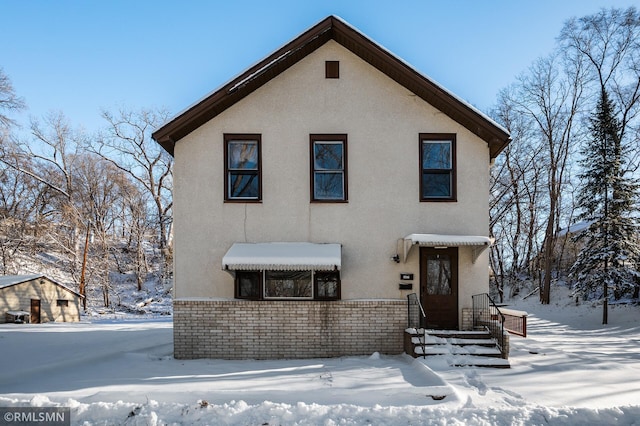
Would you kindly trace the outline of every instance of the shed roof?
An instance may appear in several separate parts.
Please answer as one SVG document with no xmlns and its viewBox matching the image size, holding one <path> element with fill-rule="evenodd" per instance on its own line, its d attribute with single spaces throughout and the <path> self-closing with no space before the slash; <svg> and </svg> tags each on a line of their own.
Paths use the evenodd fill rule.
<svg viewBox="0 0 640 426">
<path fill-rule="evenodd" d="M 339 18 L 333 16 L 329 16 L 281 48 L 217 90 L 176 116 L 153 133 L 152 137 L 169 153 L 173 155 L 176 142 L 221 113 L 329 41 L 334 40 L 386 75 L 450 117 L 489 144 L 491 158 L 495 158 L 511 140 L 508 131 L 474 107 L 462 100 L 391 53 Z"/>
<path fill-rule="evenodd" d="M 269 242 L 267 243 L 234 243 L 223 258 L 222 265 L 224 270 L 273 270 L 282 271 L 291 270 L 302 271 L 307 270 L 326 271 L 341 270 L 341 245 L 336 243 L 283 242 Z"/>
<path fill-rule="evenodd" d="M 460 247 L 469 246 L 473 248 L 472 262 L 475 263 L 479 255 L 490 246 L 494 243 L 490 237 L 482 236 L 456 235 L 430 234 L 425 234 L 415 233 L 404 237 L 404 244 L 403 261 L 406 262 L 410 251 L 414 245 L 439 248 L 452 247 Z"/>
</svg>

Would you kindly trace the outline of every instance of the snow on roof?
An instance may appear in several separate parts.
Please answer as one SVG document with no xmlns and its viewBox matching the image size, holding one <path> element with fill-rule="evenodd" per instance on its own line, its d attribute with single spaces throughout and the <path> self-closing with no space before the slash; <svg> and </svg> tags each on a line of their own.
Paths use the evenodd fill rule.
<svg viewBox="0 0 640 426">
<path fill-rule="evenodd" d="M 474 247 L 472 261 L 475 262 L 480 254 L 494 242 L 490 237 L 480 236 L 456 235 L 430 234 L 416 234 L 407 235 L 404 239 L 403 249 L 403 260 L 405 263 L 413 246 L 416 245 L 432 247 L 451 247 L 470 246 Z"/>
<path fill-rule="evenodd" d="M 508 130 L 467 101 L 458 96 L 387 49 L 341 18 L 331 15 L 307 30 L 287 44 L 258 62 L 242 73 L 171 118 L 164 124 L 155 130 L 152 136 L 169 154 L 174 155 L 175 142 L 188 134 L 248 94 L 256 88 L 248 83 L 254 82 L 259 86 L 270 80 L 326 42 L 326 35 L 367 62 L 464 126 L 489 144 L 492 159 L 507 145 L 510 139 Z M 239 91 L 244 87 L 249 87 L 246 93 Z"/>
<path fill-rule="evenodd" d="M 431 234 L 411 234 L 405 237 L 405 241 L 409 241 L 414 244 L 433 246 L 476 246 L 491 245 L 492 241 L 490 237 L 480 236 L 452 235 Z"/>
<path fill-rule="evenodd" d="M 0 288 L 8 287 L 14 285 L 33 280 L 44 276 L 41 274 L 32 274 L 30 275 L 14 275 L 0 276 Z"/>
<path fill-rule="evenodd" d="M 405 65 L 412 70 L 426 79 L 429 80 L 442 90 L 473 111 L 487 121 L 491 123 L 496 127 L 508 134 L 511 133 L 505 127 L 473 105 L 451 91 L 434 79 L 425 73 L 420 71 L 410 63 L 397 55 L 383 45 L 379 43 L 362 31 L 339 16 L 333 15 L 335 19 L 336 19 L 352 29 L 370 40 L 389 55 Z"/>
<path fill-rule="evenodd" d="M 234 243 L 222 259 L 222 268 L 228 270 L 341 270 L 341 245 L 333 243 L 281 242 L 271 242 L 269 243 Z"/>
<path fill-rule="evenodd" d="M 30 274 L 28 275 L 22 275 L 0 276 L 0 289 L 9 287 L 15 285 L 30 281 L 41 278 L 46 278 L 50 282 L 70 292 L 79 297 L 84 297 L 76 291 L 49 278 L 42 274 Z"/>
<path fill-rule="evenodd" d="M 563 236 L 568 234 L 572 234 L 581 232 L 589 227 L 594 221 L 580 221 L 568 227 L 563 229 L 558 232 L 558 236 Z"/>
</svg>

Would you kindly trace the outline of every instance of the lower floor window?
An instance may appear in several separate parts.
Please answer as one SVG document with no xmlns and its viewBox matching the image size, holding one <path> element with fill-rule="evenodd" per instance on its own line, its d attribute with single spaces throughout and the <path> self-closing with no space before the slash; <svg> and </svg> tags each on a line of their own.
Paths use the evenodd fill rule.
<svg viewBox="0 0 640 426">
<path fill-rule="evenodd" d="M 68 300 L 60 299 L 58 299 L 56 303 L 57 306 L 60 307 L 68 307 Z"/>
<path fill-rule="evenodd" d="M 261 272 L 251 272 L 239 271 L 236 274 L 235 282 L 236 292 L 236 298 L 255 299 L 261 299 Z"/>
<path fill-rule="evenodd" d="M 319 272 L 315 274 L 315 286 L 316 298 L 321 299 L 340 299 L 340 278 L 338 273 Z"/>
<path fill-rule="evenodd" d="M 265 287 L 265 298 L 312 298 L 311 271 L 265 271 Z"/>
<path fill-rule="evenodd" d="M 340 277 L 339 272 L 293 271 L 270 271 L 237 271 L 235 278 L 235 292 L 237 298 L 257 300 L 270 299 L 302 299 L 335 300 L 340 298 Z"/>
</svg>

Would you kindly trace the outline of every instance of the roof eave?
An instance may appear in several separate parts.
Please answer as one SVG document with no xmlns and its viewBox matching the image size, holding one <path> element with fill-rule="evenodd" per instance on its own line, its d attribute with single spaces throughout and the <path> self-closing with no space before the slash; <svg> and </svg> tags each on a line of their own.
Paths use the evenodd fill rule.
<svg viewBox="0 0 640 426">
<path fill-rule="evenodd" d="M 490 158 L 495 158 L 506 146 L 510 140 L 509 134 L 493 121 L 428 78 L 421 74 L 404 62 L 335 16 L 329 16 L 281 48 L 185 111 L 154 132 L 152 136 L 169 154 L 173 155 L 176 142 L 213 118 L 275 77 L 331 39 L 337 42 L 386 75 L 447 115 L 488 143 L 490 151 Z"/>
<path fill-rule="evenodd" d="M 316 49 L 332 38 L 331 30 L 336 19 L 330 16 L 317 24 L 249 69 L 194 105 L 175 117 L 152 134 L 153 139 L 157 141 L 169 154 L 173 155 L 176 141 L 182 138 L 229 107 L 242 99 Z M 281 58 L 280 62 L 275 60 Z"/>
</svg>

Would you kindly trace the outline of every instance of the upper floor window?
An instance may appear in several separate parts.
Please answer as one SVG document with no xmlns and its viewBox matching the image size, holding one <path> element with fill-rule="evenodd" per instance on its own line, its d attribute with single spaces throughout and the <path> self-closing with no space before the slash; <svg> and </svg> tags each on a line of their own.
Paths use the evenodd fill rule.
<svg viewBox="0 0 640 426">
<path fill-rule="evenodd" d="M 348 200 L 347 193 L 347 134 L 342 134 L 322 135 L 310 134 L 311 148 L 311 200 L 323 202 L 345 202 Z"/>
<path fill-rule="evenodd" d="M 257 134 L 224 134 L 225 150 L 225 201 L 241 201 L 245 202 L 254 201 L 260 201 L 262 197 L 261 172 L 261 135 Z"/>
<path fill-rule="evenodd" d="M 421 201 L 455 201 L 456 197 L 456 159 L 455 134 L 420 134 L 420 168 L 421 172 L 420 187 L 420 193 Z"/>
</svg>

